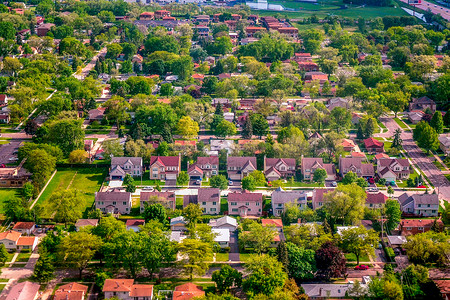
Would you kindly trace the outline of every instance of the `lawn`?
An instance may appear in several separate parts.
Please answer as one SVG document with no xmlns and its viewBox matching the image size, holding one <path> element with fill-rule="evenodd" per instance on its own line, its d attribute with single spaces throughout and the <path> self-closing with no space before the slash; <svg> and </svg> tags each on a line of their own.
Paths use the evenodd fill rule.
<svg viewBox="0 0 450 300">
<path fill-rule="evenodd" d="M 258 254 L 254 253 L 240 253 L 240 260 L 245 263 L 245 262 L 249 262 L 251 258 L 256 257 L 254 256 L 258 256 Z"/>
<path fill-rule="evenodd" d="M 291 182 L 292 181 L 288 181 L 283 185 L 287 188 L 296 187 L 323 187 L 326 186 L 322 183 L 311 182 L 301 182 L 297 181 Z"/>
<path fill-rule="evenodd" d="M 409 129 L 408 128 L 404 122 L 397 117 L 395 118 L 394 119 L 394 120 L 401 128 L 407 130 L 405 129 Z"/>
<path fill-rule="evenodd" d="M 405 188 L 409 187 L 407 185 L 407 180 L 403 180 L 402 182 L 397 181 L 396 183 L 398 187 L 403 188 Z M 418 175 L 418 174 L 414 168 L 413 170 L 412 168 L 413 172 L 414 173 L 410 174 L 410 178 L 414 180 Z"/>
<path fill-rule="evenodd" d="M 20 196 L 20 189 L 8 188 L 1 188 L 0 191 L 0 213 L 3 214 L 4 212 L 4 203 L 11 198 L 19 198 Z"/>
<path fill-rule="evenodd" d="M 136 181 L 137 185 L 150 186 L 156 186 L 156 182 L 157 184 L 158 182 L 161 187 L 165 185 L 165 182 L 160 180 L 158 180 L 150 179 L 150 174 L 148 169 L 147 171 L 145 171 L 143 176 L 142 179 L 142 184 L 140 178 L 135 178 L 135 183 Z"/>
<path fill-rule="evenodd" d="M 31 255 L 31 253 L 19 253 L 18 258 L 17 256 L 16 262 L 28 262 L 29 259 Z"/>
<path fill-rule="evenodd" d="M 352 253 L 346 253 L 345 256 L 348 262 L 357 262 L 356 255 Z M 370 260 L 367 254 L 365 255 L 361 255 L 360 258 L 360 263 L 363 262 L 370 262 Z"/>
<path fill-rule="evenodd" d="M 91 208 L 94 201 L 95 192 L 98 191 L 105 177 L 107 172 L 106 168 L 77 168 L 79 169 L 71 168 L 63 168 L 59 169 L 37 202 L 44 207 L 43 217 L 51 217 L 52 212 L 48 211 L 48 200 L 54 192 L 60 189 L 66 189 L 70 188 L 75 189 L 78 191 L 80 199 L 83 201 L 86 208 Z"/>
<path fill-rule="evenodd" d="M 229 260 L 229 254 L 227 253 L 216 253 L 216 262 L 225 262 Z"/>
</svg>

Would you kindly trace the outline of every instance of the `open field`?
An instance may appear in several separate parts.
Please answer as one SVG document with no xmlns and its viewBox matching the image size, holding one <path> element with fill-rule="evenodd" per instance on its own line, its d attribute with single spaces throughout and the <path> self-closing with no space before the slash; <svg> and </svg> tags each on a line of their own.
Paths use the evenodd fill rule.
<svg viewBox="0 0 450 300">
<path fill-rule="evenodd" d="M 59 169 L 39 199 L 37 204 L 44 206 L 44 217 L 50 217 L 51 213 L 45 210 L 48 204 L 48 200 L 52 194 L 54 192 L 59 189 L 73 188 L 77 190 L 80 196 L 80 200 L 84 201 L 86 208 L 90 208 L 94 201 L 94 195 L 99 189 L 106 175 L 106 169 L 100 168 L 87 168 L 71 169 L 65 168 L 63 169 Z"/>
<path fill-rule="evenodd" d="M 12 188 L 1 188 L 0 191 L 0 213 L 3 214 L 4 212 L 4 205 L 7 200 L 11 198 L 19 198 L 20 196 L 20 189 Z"/>
</svg>

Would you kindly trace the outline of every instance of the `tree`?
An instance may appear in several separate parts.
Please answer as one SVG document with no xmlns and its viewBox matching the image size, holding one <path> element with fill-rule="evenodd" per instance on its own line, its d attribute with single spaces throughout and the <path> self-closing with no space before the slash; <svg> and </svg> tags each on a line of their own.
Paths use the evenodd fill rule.
<svg viewBox="0 0 450 300">
<path fill-rule="evenodd" d="M 351 123 L 352 116 L 350 111 L 345 108 L 340 107 L 336 107 L 331 111 L 330 116 L 330 126 L 338 132 L 341 132 L 346 130 L 350 127 Z"/>
<path fill-rule="evenodd" d="M 314 172 L 313 179 L 316 183 L 317 182 L 323 183 L 327 177 L 327 173 L 325 169 L 321 168 L 317 168 Z"/>
<path fill-rule="evenodd" d="M 24 128 L 25 133 L 27 133 L 29 135 L 35 135 L 39 127 L 39 126 L 35 120 L 33 119 L 29 119 L 26 123 L 25 127 Z"/>
<path fill-rule="evenodd" d="M 86 151 L 84 150 L 73 150 L 69 155 L 69 161 L 70 163 L 81 164 L 85 163 L 88 158 L 88 155 Z"/>
<path fill-rule="evenodd" d="M 344 185 L 355 183 L 358 178 L 357 174 L 351 171 L 349 171 L 349 172 L 345 174 L 343 179 L 342 182 Z"/>
<path fill-rule="evenodd" d="M 288 251 L 286 245 L 287 244 L 283 241 L 281 241 L 278 245 L 276 249 L 277 260 L 282 264 L 285 272 L 288 272 L 289 259 L 288 255 Z"/>
<path fill-rule="evenodd" d="M 63 222 L 66 226 L 70 221 L 71 223 L 75 222 L 82 217 L 82 214 L 84 210 L 84 202 L 83 198 L 79 197 L 77 190 L 73 189 L 66 190 L 58 190 L 53 193 L 48 200 L 50 205 L 50 212 L 54 212 L 54 220 L 58 222 Z"/>
<path fill-rule="evenodd" d="M 0 248 L 0 261 L 1 265 L 4 265 L 8 260 L 9 256 L 7 251 L 3 243 L 2 245 L 1 243 Z"/>
<path fill-rule="evenodd" d="M 250 176 L 247 176 L 243 178 L 241 182 L 242 188 L 244 190 L 252 191 L 256 190 L 257 184 L 257 183 L 254 177 Z"/>
<path fill-rule="evenodd" d="M 119 139 L 108 139 L 103 142 L 102 145 L 105 155 L 106 158 L 116 157 L 120 157 L 124 156 L 124 148 Z"/>
<path fill-rule="evenodd" d="M 220 137 L 221 138 L 226 138 L 227 136 L 231 136 L 236 134 L 236 126 L 232 123 L 224 119 L 222 119 L 217 125 L 215 131 L 216 136 Z"/>
<path fill-rule="evenodd" d="M 72 150 L 81 149 L 85 146 L 84 145 L 85 132 L 82 128 L 82 119 L 74 119 L 64 118 L 51 122 L 48 126 L 48 133 L 47 140 L 51 143 L 59 147 L 67 157 Z"/>
<path fill-rule="evenodd" d="M 264 135 L 268 133 L 269 126 L 268 122 L 264 116 L 256 113 L 257 114 L 252 114 L 250 117 L 251 124 L 253 129 L 253 134 L 257 135 L 261 138 Z"/>
<path fill-rule="evenodd" d="M 401 211 L 399 202 L 397 200 L 389 199 L 386 201 L 385 208 L 385 213 L 387 220 L 385 224 L 387 229 L 390 231 L 396 229 L 401 219 Z"/>
<path fill-rule="evenodd" d="M 183 259 L 180 263 L 184 269 L 184 273 L 189 276 L 190 280 L 192 280 L 194 274 L 201 276 L 207 271 L 208 267 L 207 261 L 211 260 L 213 255 L 211 246 L 209 243 L 203 242 L 199 240 L 186 238 L 180 243 L 178 249 L 181 256 L 187 259 Z"/>
<path fill-rule="evenodd" d="M 123 49 L 121 45 L 117 43 L 112 43 L 107 45 L 107 51 L 106 58 L 115 59 L 117 58 L 119 54 L 121 54 Z"/>
<path fill-rule="evenodd" d="M 335 222 L 338 221 L 343 224 L 353 224 L 359 221 L 363 218 L 364 213 L 365 201 L 367 196 L 364 189 L 360 187 L 355 183 L 347 185 L 340 185 L 332 192 L 326 193 L 324 196 L 324 210 L 329 214 L 331 219 Z"/>
<path fill-rule="evenodd" d="M 29 199 L 34 196 L 35 191 L 35 187 L 30 182 L 26 182 L 23 186 L 21 192 L 22 195 L 24 199 Z"/>
<path fill-rule="evenodd" d="M 246 116 L 245 121 L 243 128 L 241 132 L 242 138 L 247 139 L 251 139 L 253 135 L 253 130 L 251 121 L 249 117 L 247 117 Z"/>
<path fill-rule="evenodd" d="M 400 150 L 403 148 L 402 145 L 403 141 L 401 137 L 401 129 L 396 129 L 392 138 L 393 139 L 392 146 L 390 147 Z"/>
<path fill-rule="evenodd" d="M 123 98 L 119 96 L 113 96 L 102 105 L 102 106 L 106 108 L 106 115 L 107 119 L 115 122 L 117 126 L 118 130 L 120 127 L 120 125 L 125 123 L 126 121 L 130 119 L 130 114 L 126 111 L 131 108 L 131 105 Z"/>
<path fill-rule="evenodd" d="M 305 249 L 297 246 L 292 243 L 287 243 L 288 263 L 288 270 L 289 276 L 297 280 L 301 280 L 302 281 L 306 280 L 310 280 L 314 278 L 316 270 L 315 251 L 310 249 Z"/>
<path fill-rule="evenodd" d="M 447 255 L 450 250 L 450 239 L 446 234 L 441 232 L 437 233 L 433 231 L 429 231 L 427 232 L 418 234 L 407 237 L 407 242 L 403 245 L 406 250 L 409 260 L 414 263 L 418 264 L 422 264 L 435 263 L 439 266 L 447 265 L 448 259 Z"/>
<path fill-rule="evenodd" d="M 229 290 L 232 286 L 240 287 L 240 286 L 242 282 L 242 273 L 241 273 L 235 269 L 228 265 L 223 265 L 220 270 L 217 270 L 213 272 L 212 277 L 212 281 L 216 282 L 216 287 L 219 292 L 223 293 Z"/>
<path fill-rule="evenodd" d="M 435 129 L 431 127 L 428 123 L 424 121 L 420 121 L 416 126 L 413 131 L 413 137 L 416 142 L 417 142 L 418 146 L 425 149 L 426 149 L 428 153 L 430 150 L 434 151 L 438 149 L 439 145 L 438 135 Z"/>
<path fill-rule="evenodd" d="M 187 225 L 189 229 L 193 229 L 194 228 L 203 212 L 199 204 L 197 204 L 189 203 L 183 210 L 183 215 L 187 222 Z"/>
<path fill-rule="evenodd" d="M 45 252 L 41 252 L 39 257 L 37 261 L 36 262 L 34 269 L 33 276 L 38 282 L 42 283 L 46 283 L 51 279 L 53 278 L 53 274 L 55 269 L 54 264 L 55 263 L 51 260 L 49 255 Z"/>
<path fill-rule="evenodd" d="M 166 226 L 168 222 L 166 210 L 162 204 L 158 203 L 153 203 L 155 204 L 146 205 L 143 214 L 145 221 L 147 222 L 151 220 L 155 220 L 162 224 Z"/>
<path fill-rule="evenodd" d="M 215 175 L 210 178 L 210 186 L 214 188 L 220 188 L 218 189 L 223 190 L 227 189 L 228 185 L 228 181 L 225 175 Z"/>
<path fill-rule="evenodd" d="M 345 276 L 346 272 L 346 260 L 344 255 L 340 249 L 335 245 L 331 242 L 326 242 L 316 251 L 315 256 L 317 271 L 316 276 L 321 279 L 328 280 L 331 278 L 341 277 Z"/>
<path fill-rule="evenodd" d="M 378 234 L 373 230 L 367 230 L 362 226 L 355 228 L 351 228 L 344 230 L 340 233 L 339 240 L 339 244 L 342 249 L 347 252 L 355 254 L 357 260 L 357 264 L 359 264 L 359 260 L 361 255 L 366 253 L 374 255 L 374 250 L 379 241 Z"/>
<path fill-rule="evenodd" d="M 244 281 L 243 284 L 244 291 L 255 295 L 260 294 L 270 296 L 278 289 L 282 287 L 287 278 L 287 274 L 283 270 L 282 264 L 276 260 L 276 258 L 266 255 L 253 257 L 246 265 L 246 270 L 249 275 Z"/>
<path fill-rule="evenodd" d="M 184 186 L 188 184 L 189 182 L 189 176 L 186 171 L 181 171 L 178 176 L 177 179 L 177 185 Z"/>
<path fill-rule="evenodd" d="M 102 243 L 101 239 L 97 236 L 90 234 L 86 232 L 81 231 L 79 232 L 74 232 L 67 236 L 63 238 L 57 248 L 57 255 L 60 263 L 69 267 L 73 267 L 79 269 L 79 274 L 81 280 L 82 277 L 82 271 L 86 268 L 88 264 L 92 259 L 97 251 L 99 250 Z"/>
<path fill-rule="evenodd" d="M 184 116 L 178 121 L 177 128 L 178 133 L 184 137 L 185 138 L 192 138 L 197 136 L 199 131 L 199 127 L 198 123 L 194 121 L 188 116 Z"/>
<path fill-rule="evenodd" d="M 443 133 L 444 125 L 442 114 L 440 111 L 436 111 L 433 115 L 433 116 L 430 123 L 431 127 L 435 129 L 435 131 L 439 134 Z"/>
<path fill-rule="evenodd" d="M 174 88 L 173 88 L 171 83 L 163 83 L 165 84 L 161 84 L 160 93 L 161 96 L 172 96 L 173 92 L 174 92 Z"/>
<path fill-rule="evenodd" d="M 259 254 L 263 252 L 266 252 L 275 237 L 277 233 L 272 227 L 264 226 L 261 224 L 254 221 L 247 226 L 247 231 L 241 233 L 239 237 L 239 242 L 240 246 L 244 248 L 246 247 L 250 247 L 254 248 L 254 251 Z"/>
<path fill-rule="evenodd" d="M 36 149 L 31 151 L 26 155 L 23 156 L 27 158 L 27 160 L 24 166 L 27 170 L 33 174 L 32 178 L 35 185 L 38 189 L 42 188 L 47 180 L 55 169 L 56 163 L 56 158 L 48 153 L 48 152 L 42 149 Z"/>
<path fill-rule="evenodd" d="M 143 235 L 131 230 L 129 230 L 113 236 L 111 241 L 103 245 L 102 250 L 105 256 L 107 265 L 112 268 L 123 268 L 128 271 L 132 278 L 135 278 L 142 268 L 140 255 L 143 251 Z"/>
<path fill-rule="evenodd" d="M 409 101 L 410 95 L 406 94 L 401 91 L 398 91 L 394 92 L 390 92 L 384 93 L 387 103 L 387 107 L 392 110 L 395 114 L 395 117 L 397 117 L 397 113 L 404 110 L 407 105 Z"/>
<path fill-rule="evenodd" d="M 126 231 L 126 227 L 124 223 L 124 222 L 117 220 L 115 217 L 111 216 L 105 216 L 107 217 L 102 217 L 99 223 L 93 230 L 93 234 L 94 234 L 100 237 L 104 242 L 108 242 L 111 241 L 114 236 L 118 234 L 122 233 Z"/>
</svg>

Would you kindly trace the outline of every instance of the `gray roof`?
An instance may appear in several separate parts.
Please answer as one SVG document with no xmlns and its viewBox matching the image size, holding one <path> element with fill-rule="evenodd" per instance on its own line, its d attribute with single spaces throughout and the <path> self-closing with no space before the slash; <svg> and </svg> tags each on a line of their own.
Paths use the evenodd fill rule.
<svg viewBox="0 0 450 300">
<path fill-rule="evenodd" d="M 171 218 L 170 224 L 171 226 L 177 224 L 185 224 L 187 223 L 184 218 L 183 216 L 178 216 L 180 217 L 176 217 L 172 219 Z"/>
<path fill-rule="evenodd" d="M 95 200 L 98 201 L 128 201 L 131 197 L 131 193 L 129 192 L 119 192 L 113 191 L 115 192 L 97 192 L 95 195 Z"/>
<path fill-rule="evenodd" d="M 402 236 L 387 236 L 388 240 L 389 240 L 389 244 L 394 245 L 401 245 L 407 242 L 406 237 Z"/>
<path fill-rule="evenodd" d="M 219 227 L 223 225 L 228 224 L 236 227 L 238 226 L 237 221 L 236 219 L 229 216 L 225 216 L 217 219 L 212 219 L 209 221 L 209 225 L 212 227 Z"/>
<path fill-rule="evenodd" d="M 111 165 L 123 165 L 129 161 L 134 165 L 142 166 L 142 157 L 112 157 L 111 160 Z"/>
<path fill-rule="evenodd" d="M 404 193 L 398 197 L 398 200 L 401 205 L 404 206 L 413 201 L 415 205 L 419 204 L 424 205 L 429 205 L 427 204 L 434 205 L 439 205 L 439 199 L 437 194 L 412 194 Z"/>
<path fill-rule="evenodd" d="M 271 197 L 273 202 L 282 203 L 295 202 L 297 203 L 302 202 L 306 203 L 307 199 L 307 192 L 302 190 L 283 191 L 282 189 L 277 189 L 272 193 L 272 197 Z"/>
<path fill-rule="evenodd" d="M 247 163 L 251 163 L 254 166 L 255 170 L 257 166 L 257 162 L 256 157 L 235 157 L 229 156 L 227 159 L 227 167 L 236 167 L 234 166 L 240 167 L 244 167 Z"/>
<path fill-rule="evenodd" d="M 327 298 L 331 297 L 336 298 L 342 298 L 346 296 L 347 290 L 352 286 L 347 284 L 302 284 L 302 286 L 308 296 L 312 298 Z"/>
</svg>

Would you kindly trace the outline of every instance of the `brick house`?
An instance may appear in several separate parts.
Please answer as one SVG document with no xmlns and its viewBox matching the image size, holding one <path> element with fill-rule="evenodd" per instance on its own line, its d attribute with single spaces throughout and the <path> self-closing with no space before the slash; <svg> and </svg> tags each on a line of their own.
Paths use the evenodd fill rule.
<svg viewBox="0 0 450 300">
<path fill-rule="evenodd" d="M 306 158 L 302 157 L 301 162 L 301 170 L 303 177 L 304 180 L 311 181 L 313 180 L 315 170 L 318 169 L 323 169 L 327 172 L 327 176 L 326 180 L 335 180 L 336 178 L 336 172 L 334 164 L 327 164 L 323 163 L 323 159 L 321 158 Z"/>
<path fill-rule="evenodd" d="M 367 193 L 366 204 L 365 202 L 366 207 L 370 208 L 371 209 L 379 209 L 383 207 L 385 205 L 386 201 L 388 198 L 387 196 L 380 192 L 376 193 Z"/>
<path fill-rule="evenodd" d="M 402 236 L 407 236 L 425 232 L 430 231 L 433 225 L 435 220 L 433 219 L 404 219 L 400 221 L 399 228 L 400 231 Z M 441 231 L 444 227 L 444 226 L 443 222 L 439 219 L 440 220 L 436 220 L 438 227 L 439 227 Z"/>
<path fill-rule="evenodd" d="M 134 279 L 106 279 L 102 290 L 106 299 L 116 297 L 122 300 L 153 300 L 153 285 L 138 284 L 134 284 Z"/>
<path fill-rule="evenodd" d="M 398 159 L 400 158 L 392 159 L 388 159 L 384 158 L 377 161 L 377 173 L 380 178 L 384 178 L 387 181 L 404 180 L 409 178 L 411 172 L 410 168 L 410 164 L 408 159 Z"/>
<path fill-rule="evenodd" d="M 126 173 L 134 177 L 141 176 L 143 172 L 143 161 L 141 157 L 111 157 L 111 163 L 110 176 L 111 180 L 124 180 Z"/>
<path fill-rule="evenodd" d="M 282 215 L 286 208 L 286 204 L 290 203 L 291 204 L 295 204 L 301 209 L 305 209 L 307 206 L 307 192 L 303 190 L 298 190 L 286 191 L 281 188 L 277 188 L 272 194 L 271 200 L 272 206 L 272 211 L 273 215 L 278 217 Z"/>
<path fill-rule="evenodd" d="M 324 194 L 325 194 L 332 191 L 332 189 L 314 189 L 313 192 L 312 198 L 312 202 L 313 210 L 315 210 L 321 208 L 324 204 L 323 198 Z"/>
<path fill-rule="evenodd" d="M 208 157 L 198 157 L 196 162 L 188 167 L 188 171 L 187 172 L 191 180 L 200 180 L 204 178 L 210 178 L 211 176 L 218 175 L 219 169 L 219 160 L 218 156 L 210 156 Z"/>
<path fill-rule="evenodd" d="M 433 100 L 426 96 L 422 96 L 424 97 L 417 98 L 413 98 L 410 104 L 409 105 L 409 110 L 411 111 L 418 110 L 423 111 L 427 109 L 428 108 L 434 113 L 436 110 L 436 104 Z"/>
<path fill-rule="evenodd" d="M 95 207 L 100 209 L 103 213 L 108 214 L 108 213 L 115 214 L 129 214 L 131 210 L 132 205 L 131 192 L 115 191 L 110 192 L 96 192 L 95 197 Z"/>
<path fill-rule="evenodd" d="M 261 216 L 262 212 L 263 205 L 262 200 L 262 193 L 252 193 L 246 191 L 242 192 L 233 192 L 228 194 L 228 215 L 251 216 L 257 216 L 257 217 Z"/>
<path fill-rule="evenodd" d="M 36 226 L 35 222 L 18 222 L 13 226 L 13 230 L 19 232 L 24 235 L 31 235 L 35 229 L 36 227 Z"/>
<path fill-rule="evenodd" d="M 402 212 L 405 214 L 428 217 L 434 217 L 438 215 L 439 205 L 439 199 L 437 194 L 416 194 L 404 193 L 397 198 L 400 204 Z"/>
<path fill-rule="evenodd" d="M 236 180 L 240 181 L 249 174 L 257 169 L 257 164 L 256 157 L 235 157 L 229 156 L 227 159 L 227 168 L 228 176 L 230 180 Z"/>
<path fill-rule="evenodd" d="M 140 212 L 143 213 L 146 207 L 145 202 L 149 205 L 153 204 L 158 203 L 162 204 L 165 207 L 169 209 L 174 210 L 176 207 L 176 197 L 174 192 L 170 191 L 161 192 L 155 191 L 141 191 L 140 196 Z"/>
<path fill-rule="evenodd" d="M 368 178 L 372 178 L 375 174 L 374 167 L 372 164 L 363 164 L 361 158 L 344 158 L 340 157 L 339 162 L 339 167 L 340 175 L 343 177 L 350 171 L 357 174 L 358 177 Z"/>
<path fill-rule="evenodd" d="M 22 236 L 22 233 L 12 230 L 8 230 L 0 233 L 0 244 L 3 244 L 8 251 L 16 251 L 16 250 L 20 251 L 25 249 L 33 251 L 36 247 L 38 243 L 38 238 L 34 236 Z"/>
<path fill-rule="evenodd" d="M 372 152 L 379 153 L 384 152 L 384 143 L 375 139 L 375 138 L 370 137 L 372 138 L 365 139 L 364 142 L 365 147 L 368 152 Z"/>
<path fill-rule="evenodd" d="M 296 160 L 292 158 L 268 158 L 264 157 L 264 173 L 268 181 L 273 181 L 282 178 L 286 179 L 286 178 L 295 176 L 296 168 Z"/>
<path fill-rule="evenodd" d="M 88 289 L 90 287 L 74 282 L 60 286 L 55 292 L 55 294 L 53 300 L 84 300 L 86 295 L 87 295 Z"/>
<path fill-rule="evenodd" d="M 180 155 L 178 156 L 152 156 L 150 160 L 150 179 L 171 180 L 176 180 L 180 171 L 181 167 L 181 159 Z"/>
<path fill-rule="evenodd" d="M 202 209 L 204 214 L 213 215 L 220 214 L 220 190 L 217 188 L 198 188 L 198 195 L 185 195 L 183 199 L 183 207 L 185 207 L 192 203 L 195 204 L 199 204 Z"/>
<path fill-rule="evenodd" d="M 46 36 L 47 34 L 51 29 L 51 28 L 55 26 L 55 24 L 51 23 L 46 23 L 42 24 L 38 27 L 37 27 L 36 31 L 38 36 L 41 37 Z"/>
<path fill-rule="evenodd" d="M 339 144 L 339 146 L 342 146 L 344 151 L 350 152 L 354 152 L 356 148 L 356 147 L 355 143 L 352 140 L 348 139 L 342 139 L 342 140 Z"/>
<path fill-rule="evenodd" d="M 205 291 L 204 293 L 203 287 L 196 285 L 192 283 L 186 283 L 175 287 L 174 292 L 173 290 L 172 300 L 189 300 L 193 298 L 200 298 L 205 296 Z"/>
<path fill-rule="evenodd" d="M 139 19 L 142 20 L 153 20 L 155 16 L 154 12 L 143 12 L 142 14 L 141 12 Z"/>
<path fill-rule="evenodd" d="M 0 187 L 15 187 L 19 188 L 23 186 L 24 184 L 30 180 L 32 174 L 28 172 L 24 167 L 23 169 L 23 163 L 24 165 L 25 161 L 24 159 L 18 166 L 14 167 L 10 167 L 0 168 Z"/>
</svg>

